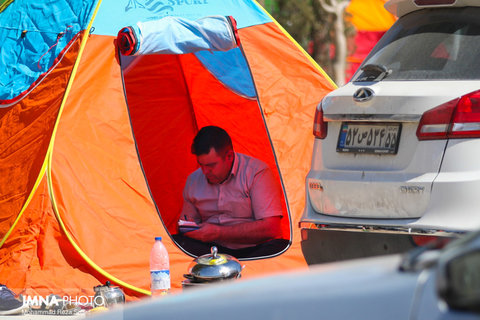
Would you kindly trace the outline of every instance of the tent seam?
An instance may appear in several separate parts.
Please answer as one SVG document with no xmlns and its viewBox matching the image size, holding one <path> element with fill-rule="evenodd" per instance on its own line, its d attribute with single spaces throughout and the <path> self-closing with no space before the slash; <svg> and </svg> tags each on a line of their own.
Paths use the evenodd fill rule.
<svg viewBox="0 0 480 320">
<path fill-rule="evenodd" d="M 183 65 L 180 61 L 180 57 L 178 56 L 176 56 L 178 62 L 179 60 L 179 64 L 182 71 L 183 77 L 183 81 L 188 94 L 187 95 L 190 107 L 192 112 L 191 112 L 196 132 L 198 132 L 198 123 L 195 114 L 194 106 L 193 102 L 191 98 L 190 89 L 187 82 L 185 78 L 185 74 L 184 70 Z M 199 59 L 200 63 L 202 62 Z M 199 58 L 197 57 L 196 57 L 197 59 Z M 206 68 L 207 70 L 209 69 L 207 68 Z"/>
<path fill-rule="evenodd" d="M 1 248 L 15 228 L 17 224 L 23 215 L 26 209 L 30 203 L 41 181 L 45 175 L 47 166 L 47 160 L 48 155 L 47 154 L 39 174 L 35 183 L 28 197 L 14 222 L 10 228 L 4 236 L 0 243 L 0 248 Z M 48 150 L 47 153 L 48 154 Z"/>
<path fill-rule="evenodd" d="M 124 76 L 124 71 L 122 67 L 121 53 L 118 49 L 117 53 L 119 57 L 119 61 L 121 77 L 123 93 L 124 99 L 125 99 L 126 109 L 130 126 L 132 137 L 134 143 L 135 149 L 139 163 L 145 182 L 148 192 L 153 203 L 160 221 L 167 232 L 170 233 L 166 227 L 161 215 L 160 210 L 157 204 L 150 187 L 140 154 L 135 133 L 133 129 L 132 117 L 131 116 L 130 109 L 127 96 L 126 91 Z"/>
<path fill-rule="evenodd" d="M 247 260 L 252 260 L 264 258 L 269 258 L 279 256 L 285 252 L 291 247 L 292 243 L 293 235 L 292 217 L 283 179 L 282 176 L 282 172 L 279 165 L 275 150 L 272 139 L 270 135 L 261 103 L 257 88 L 255 79 L 252 72 L 247 56 L 243 48 L 243 44 L 239 44 L 239 48 L 246 62 L 249 73 L 252 80 L 253 85 L 255 92 L 256 99 L 259 110 L 263 123 L 265 131 L 267 135 L 277 170 L 278 170 L 281 186 L 289 220 L 289 232 L 290 232 L 288 245 L 281 251 L 277 253 L 263 257 L 257 257 L 250 259 L 244 259 Z"/>
</svg>

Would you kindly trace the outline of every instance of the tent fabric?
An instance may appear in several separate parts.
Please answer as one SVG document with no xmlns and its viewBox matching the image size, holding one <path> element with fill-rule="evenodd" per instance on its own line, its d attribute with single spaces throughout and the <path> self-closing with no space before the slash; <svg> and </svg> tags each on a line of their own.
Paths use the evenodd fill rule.
<svg viewBox="0 0 480 320">
<path fill-rule="evenodd" d="M 0 107 L 5 104 L 5 100 L 10 100 L 30 88 L 37 79 L 51 69 L 66 48 L 78 34 L 80 30 L 86 28 L 94 3 L 70 0 L 50 0 L 39 3 L 32 1 L 14 1 L 0 14 L 0 37 L 2 41 L 2 53 L 0 57 Z M 47 15 L 51 19 L 44 19 Z M 25 12 L 31 12 L 28 16 Z"/>
<path fill-rule="evenodd" d="M 1 239 L 13 224 L 15 219 L 31 195 L 31 191 L 37 183 L 38 175 L 44 163 L 47 151 L 63 95 L 61 90 L 53 91 L 49 88 L 64 88 L 72 69 L 72 62 L 75 58 L 79 48 L 79 41 L 76 41 L 54 70 L 36 87 L 37 93 L 26 97 L 18 103 L 9 108 L 0 108 L 0 209 Z"/>
<path fill-rule="evenodd" d="M 222 83 L 238 94 L 252 99 L 256 98 L 256 90 L 249 71 L 248 64 L 239 47 L 225 52 L 219 51 L 201 51 L 194 53 L 200 62 Z"/>
<path fill-rule="evenodd" d="M 119 47 L 123 55 L 164 54 L 182 54 L 195 52 L 204 50 L 227 51 L 236 47 L 238 42 L 235 36 L 236 31 L 233 26 L 228 17 L 216 16 L 218 17 L 207 17 L 192 21 L 178 17 L 166 17 L 155 21 L 137 22 L 136 25 L 122 29 L 119 33 L 118 40 L 119 43 L 125 43 L 132 39 L 130 44 L 126 46 L 127 50 L 122 50 L 123 45 Z M 124 41 L 125 34 L 130 35 Z"/>
<path fill-rule="evenodd" d="M 231 50 L 238 47 L 239 42 L 237 34 L 236 23 L 232 17 L 211 17 L 211 16 L 192 21 L 176 17 L 166 17 L 155 21 L 139 22 L 134 26 L 122 28 L 117 37 L 117 42 L 123 55 L 168 54 L 174 54 L 197 53 L 197 56 L 202 62 L 220 81 L 239 94 L 249 97 L 255 98 L 255 91 L 247 65 L 240 49 Z"/>
<path fill-rule="evenodd" d="M 0 281 L 16 292 L 26 295 L 48 295 L 93 296 L 93 287 L 108 280 L 122 287 L 130 300 L 149 295 L 149 254 L 155 236 L 162 236 L 170 256 L 172 291 L 180 291 L 182 278 L 194 256 L 176 245 L 172 238 L 181 203 L 181 194 L 187 175 L 197 167 L 196 159 L 189 151 L 192 138 L 200 127 L 212 124 L 222 126 L 231 134 L 236 150 L 262 159 L 272 168 L 284 191 L 283 205 L 288 219 L 284 219 L 283 231 L 292 244 L 283 252 L 276 255 L 243 261 L 242 280 L 269 273 L 307 267 L 301 251 L 298 224 L 304 206 L 304 181 L 312 151 L 312 122 L 316 105 L 335 85 L 323 72 L 253 0 L 219 0 L 173 3 L 171 8 L 157 7 L 157 13 L 146 1 L 106 0 L 101 2 L 69 0 L 69 4 L 91 20 L 82 20 L 80 29 L 57 55 L 47 72 L 39 73 L 26 87 L 9 96 L 9 104 L 0 109 Z M 116 39 L 118 31 L 139 21 L 163 17 L 168 14 L 192 20 L 214 15 L 231 16 L 238 22 L 241 48 L 215 53 L 161 54 L 126 57 L 119 55 Z M 33 0 L 16 0 L 0 14 L 0 21 L 8 20 L 5 16 L 13 6 L 27 17 L 37 13 Z M 233 88 L 229 67 L 241 70 L 236 74 L 250 89 Z M 53 8 L 42 12 L 42 19 L 54 21 L 60 13 Z M 24 42 L 19 42 L 15 52 L 21 53 Z M 0 36 L 6 35 L 1 25 Z M 6 53 L 2 45 L 0 57 Z M 79 18 L 71 16 L 72 23 Z"/>
<path fill-rule="evenodd" d="M 185 1 L 179 0 L 157 1 L 133 0 L 123 0 L 119 1 L 105 0 L 102 3 L 102 7 L 95 18 L 93 34 L 99 35 L 116 36 L 118 32 L 122 27 L 136 24 L 139 21 L 148 21 L 157 19 L 168 16 L 182 17 L 194 21 L 201 18 L 214 15 L 223 16 L 233 16 L 237 22 L 238 29 L 270 22 L 272 22 L 272 18 L 254 1 L 234 0 L 227 1 L 219 0 L 199 0 Z"/>
</svg>

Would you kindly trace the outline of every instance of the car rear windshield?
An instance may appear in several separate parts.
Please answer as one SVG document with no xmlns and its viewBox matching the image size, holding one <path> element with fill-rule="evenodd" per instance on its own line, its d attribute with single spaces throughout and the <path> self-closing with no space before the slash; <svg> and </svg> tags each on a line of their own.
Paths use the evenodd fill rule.
<svg viewBox="0 0 480 320">
<path fill-rule="evenodd" d="M 480 8 L 474 7 L 466 7 L 464 8 L 432 9 L 425 9 L 411 13 L 399 19 L 377 44 L 365 60 L 353 78 L 354 81 L 425 80 L 480 80 Z M 377 77 L 380 73 L 384 73 L 381 77 Z"/>
</svg>

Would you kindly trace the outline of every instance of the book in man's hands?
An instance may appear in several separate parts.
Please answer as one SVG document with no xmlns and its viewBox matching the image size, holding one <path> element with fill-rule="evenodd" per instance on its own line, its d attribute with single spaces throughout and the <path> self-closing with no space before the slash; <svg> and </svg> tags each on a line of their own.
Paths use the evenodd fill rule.
<svg viewBox="0 0 480 320">
<path fill-rule="evenodd" d="M 193 221 L 179 220 L 178 223 L 179 231 L 180 233 L 184 233 L 195 230 L 199 229 L 199 225 L 195 222 Z"/>
</svg>

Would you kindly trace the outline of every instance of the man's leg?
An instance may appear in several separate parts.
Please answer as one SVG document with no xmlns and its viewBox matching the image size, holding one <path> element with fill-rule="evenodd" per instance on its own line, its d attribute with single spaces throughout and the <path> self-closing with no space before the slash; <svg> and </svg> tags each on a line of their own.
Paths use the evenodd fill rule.
<svg viewBox="0 0 480 320">
<path fill-rule="evenodd" d="M 215 245 L 216 244 L 202 242 L 180 234 L 174 234 L 176 235 L 172 235 L 172 237 L 179 246 L 189 253 L 193 255 L 198 256 L 206 254 L 209 254 L 211 251 L 211 247 Z"/>
<path fill-rule="evenodd" d="M 172 236 L 175 241 L 179 246 L 192 255 L 199 256 L 211 253 L 211 247 L 216 246 L 218 250 L 218 253 L 222 253 L 231 255 L 236 258 L 259 258 L 277 254 L 289 246 L 289 240 L 283 239 L 275 239 L 250 248 L 238 249 L 231 249 L 212 243 L 206 243 L 185 236 L 180 234 L 177 234 Z"/>
<path fill-rule="evenodd" d="M 236 258 L 257 258 L 264 257 L 277 254 L 284 250 L 289 244 L 289 240 L 283 239 L 276 239 L 260 244 L 256 246 L 242 249 L 231 249 L 225 248 L 222 253 L 230 254 Z"/>
</svg>

